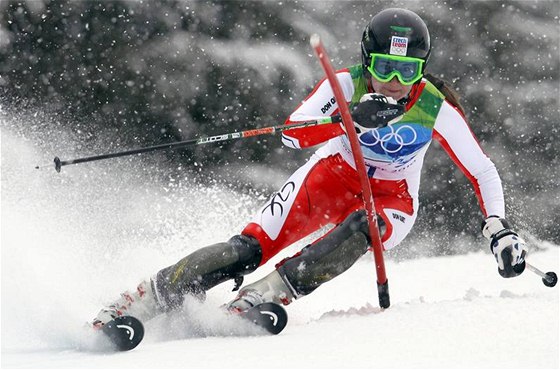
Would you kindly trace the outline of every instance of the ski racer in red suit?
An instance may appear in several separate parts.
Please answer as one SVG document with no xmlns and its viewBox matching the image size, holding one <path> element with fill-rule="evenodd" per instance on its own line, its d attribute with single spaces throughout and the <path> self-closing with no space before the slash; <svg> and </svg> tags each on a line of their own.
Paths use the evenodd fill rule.
<svg viewBox="0 0 560 370">
<path fill-rule="evenodd" d="M 501 277 L 515 277 L 524 270 L 526 246 L 505 220 L 504 198 L 500 178 L 492 161 L 485 155 L 468 125 L 456 95 L 445 83 L 430 75 L 423 75 L 431 50 L 429 32 L 423 20 L 415 13 L 402 9 L 386 9 L 375 15 L 363 32 L 361 46 L 362 62 L 336 72 L 350 108 L 364 156 L 374 198 L 384 249 L 389 250 L 402 242 L 414 224 L 418 209 L 418 190 L 424 157 L 432 140 L 436 139 L 473 184 L 484 218 L 482 234 L 490 240 Z M 328 124 L 319 126 L 284 131 L 283 143 L 297 149 L 323 144 L 302 167 L 298 169 L 257 213 L 253 219 L 240 233 L 229 240 L 197 250 L 173 265 L 161 270 L 150 279 L 141 283 L 134 292 L 124 292 L 120 299 L 102 310 L 92 322 L 93 326 L 99 328 L 112 319 L 125 314 L 146 320 L 158 314 L 181 306 L 186 295 L 203 298 L 207 290 L 225 281 L 234 279 L 239 287 L 244 275 L 251 273 L 289 245 L 328 225 L 335 225 L 327 234 L 278 264 L 275 270 L 260 280 L 242 288 L 237 297 L 226 306 L 231 312 L 241 312 L 263 302 L 273 302 L 285 305 L 312 292 L 321 285 L 344 272 L 369 249 L 369 232 L 361 195 L 361 188 L 347 137 L 341 125 Z M 287 124 L 332 116 L 337 118 L 338 108 L 328 81 L 323 80 L 288 118 Z"/>
</svg>

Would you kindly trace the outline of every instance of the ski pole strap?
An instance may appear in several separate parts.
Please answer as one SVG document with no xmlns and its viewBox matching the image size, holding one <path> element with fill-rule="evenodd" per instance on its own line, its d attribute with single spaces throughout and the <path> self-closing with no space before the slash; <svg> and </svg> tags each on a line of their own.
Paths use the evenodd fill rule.
<svg viewBox="0 0 560 370">
<path fill-rule="evenodd" d="M 234 282 L 235 284 L 233 289 L 231 290 L 234 292 L 239 290 L 243 283 L 244 279 L 244 277 L 243 276 L 239 276 L 234 278 Z"/>
</svg>

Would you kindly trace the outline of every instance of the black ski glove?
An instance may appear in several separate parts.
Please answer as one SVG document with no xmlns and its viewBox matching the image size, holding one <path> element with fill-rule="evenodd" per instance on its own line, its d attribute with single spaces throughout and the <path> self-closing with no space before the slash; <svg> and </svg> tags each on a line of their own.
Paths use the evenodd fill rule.
<svg viewBox="0 0 560 370">
<path fill-rule="evenodd" d="M 393 99 L 377 93 L 370 93 L 362 96 L 359 103 L 351 113 L 352 117 L 357 133 L 362 133 L 366 131 L 386 126 L 388 124 L 392 121 L 397 119 L 405 113 L 405 109 L 404 105 L 399 104 Z M 341 122 L 340 114 L 333 116 L 333 122 Z M 344 125 L 341 124 L 342 128 L 345 129 Z"/>
<path fill-rule="evenodd" d="M 356 106 L 352 113 L 352 117 L 355 125 L 359 133 L 370 130 L 386 126 L 388 124 L 392 121 L 397 119 L 405 113 L 405 105 L 397 104 L 396 101 L 381 94 L 374 93 L 372 94 L 366 94 L 360 99 L 360 103 Z"/>
</svg>

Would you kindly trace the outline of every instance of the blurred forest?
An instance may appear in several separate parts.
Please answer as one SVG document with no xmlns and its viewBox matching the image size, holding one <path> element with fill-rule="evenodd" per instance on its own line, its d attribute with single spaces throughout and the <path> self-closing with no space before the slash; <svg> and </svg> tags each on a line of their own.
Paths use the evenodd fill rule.
<svg viewBox="0 0 560 370">
<path fill-rule="evenodd" d="M 308 43 L 310 33 L 320 33 L 337 69 L 360 62 L 359 44 L 363 28 L 376 12 L 387 7 L 406 7 L 423 17 L 431 31 L 433 50 L 427 70 L 451 82 L 460 94 L 472 127 L 486 153 L 494 160 L 504 183 L 508 216 L 524 236 L 560 243 L 559 138 L 560 1 L 554 1 L 170 1 L 140 1 L 0 0 L 0 104 L 14 113 L 36 108 L 57 117 L 57 123 L 81 138 L 83 155 L 91 155 L 95 144 L 104 143 L 104 153 L 209 135 L 281 124 L 323 75 Z M 454 240 L 478 238 L 482 216 L 470 183 L 435 142 L 426 159 L 421 190 L 419 220 L 413 236 L 432 244 L 438 253 L 455 253 Z M 294 150 L 282 147 L 279 136 L 266 136 L 166 153 L 169 171 L 196 166 L 198 173 L 225 181 L 236 179 L 235 172 L 243 168 L 264 166 L 286 176 L 306 161 L 314 150 Z M 238 187 L 259 187 L 259 180 L 237 179 Z"/>
</svg>

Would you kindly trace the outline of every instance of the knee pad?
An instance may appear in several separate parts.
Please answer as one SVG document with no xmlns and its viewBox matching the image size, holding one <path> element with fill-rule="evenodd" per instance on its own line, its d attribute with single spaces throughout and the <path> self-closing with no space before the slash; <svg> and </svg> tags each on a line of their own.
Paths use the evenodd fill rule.
<svg viewBox="0 0 560 370">
<path fill-rule="evenodd" d="M 367 215 L 365 210 L 359 210 L 350 214 L 339 226 L 354 231 L 363 233 L 367 237 L 368 243 L 371 243 L 371 240 L 369 232 L 369 227 L 367 219 Z M 382 217 L 377 213 L 377 224 L 380 236 L 381 237 L 385 234 L 386 230 L 386 224 Z"/>
<path fill-rule="evenodd" d="M 368 223 L 365 210 L 358 210 L 350 214 L 341 224 L 337 225 L 337 227 L 340 231 L 336 234 L 340 234 L 340 237 L 345 238 L 354 233 L 360 232 L 365 235 L 368 241 L 370 240 Z"/>
<path fill-rule="evenodd" d="M 232 246 L 236 253 L 237 253 L 238 259 L 236 267 L 246 272 L 240 275 L 243 275 L 252 272 L 259 266 L 262 259 L 262 250 L 260 244 L 257 239 L 251 236 L 243 235 L 236 235 L 229 239 L 227 243 Z"/>
</svg>

